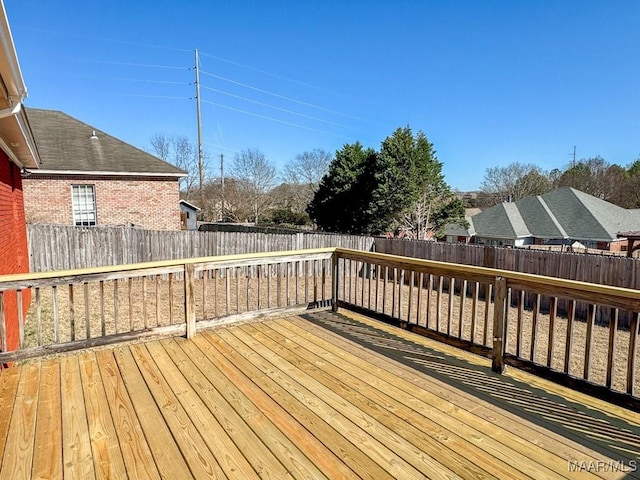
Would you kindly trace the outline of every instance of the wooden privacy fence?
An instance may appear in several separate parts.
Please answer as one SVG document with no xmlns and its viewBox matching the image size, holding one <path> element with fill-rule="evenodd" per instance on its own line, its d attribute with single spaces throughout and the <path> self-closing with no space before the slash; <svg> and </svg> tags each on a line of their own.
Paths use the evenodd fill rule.
<svg viewBox="0 0 640 480">
<path fill-rule="evenodd" d="M 498 269 L 587 282 L 633 289 L 640 289 L 640 259 L 621 256 L 575 253 L 529 249 L 460 244 L 428 241 L 375 238 L 375 252 L 460 264 Z"/>
<path fill-rule="evenodd" d="M 125 227 L 80 227 L 37 224 L 28 226 L 28 235 L 30 258 L 30 270 L 34 272 L 65 270 L 168 260 L 260 252 L 287 251 L 331 247 L 342 247 L 363 250 L 372 250 L 374 241 L 373 237 L 308 232 L 289 234 L 234 232 L 162 231 L 156 231 Z"/>
<path fill-rule="evenodd" d="M 157 335 L 194 335 L 198 329 L 273 314 L 292 314 L 309 308 L 344 307 L 396 324 L 423 335 L 491 358 L 494 371 L 500 372 L 509 364 L 634 409 L 640 409 L 640 366 L 638 360 L 640 291 L 488 268 L 424 260 L 341 248 L 318 249 L 174 260 L 56 272 L 45 272 L 0 276 L 0 364 L 53 353 Z M 19 347 L 9 350 L 7 318 L 19 320 Z M 597 311 L 609 311 L 609 321 L 605 324 L 595 323 Z M 575 313 L 581 305 L 589 312 L 584 322 L 576 321 Z M 569 304 L 566 314 L 557 310 L 560 300 Z M 618 319 L 624 314 L 632 320 L 627 328 Z M 535 298 L 531 305 L 524 302 L 525 294 Z M 540 308 L 544 301 L 550 306 L 547 313 Z"/>
</svg>

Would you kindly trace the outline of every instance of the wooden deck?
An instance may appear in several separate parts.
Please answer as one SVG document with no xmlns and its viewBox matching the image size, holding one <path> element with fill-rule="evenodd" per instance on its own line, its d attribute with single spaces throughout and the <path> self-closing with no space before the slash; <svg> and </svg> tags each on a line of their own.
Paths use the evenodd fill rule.
<svg viewBox="0 0 640 480">
<path fill-rule="evenodd" d="M 76 478 L 80 479 L 163 478 L 173 479 L 204 478 L 313 478 L 367 478 L 371 479 L 450 478 L 546 479 L 557 478 L 640 478 L 640 414 L 606 404 L 512 369 L 502 376 L 491 373 L 489 361 L 347 312 L 342 315 L 320 311 L 299 317 L 266 320 L 221 328 L 199 334 L 191 340 L 175 338 L 90 351 L 27 364 L 0 373 L 0 479 Z"/>
</svg>

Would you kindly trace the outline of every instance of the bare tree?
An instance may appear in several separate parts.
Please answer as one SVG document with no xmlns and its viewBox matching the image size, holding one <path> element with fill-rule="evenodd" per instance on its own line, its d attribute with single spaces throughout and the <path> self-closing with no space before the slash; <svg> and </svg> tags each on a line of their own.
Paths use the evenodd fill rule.
<svg viewBox="0 0 640 480">
<path fill-rule="evenodd" d="M 306 207 L 313 197 L 318 188 L 323 176 L 328 173 L 329 166 L 332 160 L 332 155 L 328 152 L 322 149 L 317 148 L 310 151 L 306 151 L 295 156 L 295 158 L 284 166 L 283 179 L 284 183 L 294 187 L 289 190 L 292 195 L 289 203 L 291 210 L 300 213 L 305 211 Z"/>
<path fill-rule="evenodd" d="M 244 189 L 245 198 L 248 200 L 253 209 L 253 216 L 255 223 L 259 222 L 260 216 L 269 206 L 269 191 L 275 186 L 277 177 L 275 168 L 268 160 L 263 153 L 256 149 L 246 149 L 237 154 L 234 158 L 229 174 L 239 181 Z"/>
<path fill-rule="evenodd" d="M 517 201 L 527 196 L 544 194 L 552 188 L 552 185 L 548 174 L 544 172 L 537 166 L 533 164 L 523 164 L 516 162 L 503 167 L 494 167 L 486 170 L 483 181 L 481 185 L 481 192 L 487 196 L 494 199 L 494 203 L 498 203 L 506 201 Z"/>
<path fill-rule="evenodd" d="M 180 189 L 184 196 L 188 200 L 193 200 L 199 187 L 199 169 L 197 151 L 197 146 L 192 143 L 184 136 L 175 136 L 158 133 L 153 136 L 150 141 L 153 152 L 161 159 L 178 167 L 187 172 L 187 176 L 180 180 Z"/>
<path fill-rule="evenodd" d="M 438 185 L 436 186 L 427 186 L 422 193 L 412 209 L 405 213 L 402 220 L 402 227 L 405 231 L 407 236 L 414 239 L 423 240 L 427 240 L 429 231 L 433 230 L 434 225 L 433 222 L 434 213 L 439 211 L 449 201 L 455 196 L 453 194 L 446 185 Z"/>
<path fill-rule="evenodd" d="M 201 207 L 203 211 L 203 215 L 205 219 L 216 220 L 220 219 L 224 222 L 235 222 L 240 223 L 247 222 L 254 214 L 252 205 L 247 202 L 246 191 L 246 184 L 234 178 L 229 178 L 225 180 L 224 210 L 222 207 L 221 185 L 219 179 L 213 179 L 206 182 L 203 191 L 203 195 L 204 201 Z"/>
</svg>

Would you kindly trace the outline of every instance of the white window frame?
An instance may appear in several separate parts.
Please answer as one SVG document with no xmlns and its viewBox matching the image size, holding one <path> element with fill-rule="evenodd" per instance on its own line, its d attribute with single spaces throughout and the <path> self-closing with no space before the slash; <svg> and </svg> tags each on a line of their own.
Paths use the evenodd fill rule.
<svg viewBox="0 0 640 480">
<path fill-rule="evenodd" d="M 76 185 L 71 185 L 71 192 L 72 208 L 73 224 L 76 226 L 97 226 L 97 212 L 95 190 L 95 185 L 91 184 L 78 184 Z"/>
</svg>

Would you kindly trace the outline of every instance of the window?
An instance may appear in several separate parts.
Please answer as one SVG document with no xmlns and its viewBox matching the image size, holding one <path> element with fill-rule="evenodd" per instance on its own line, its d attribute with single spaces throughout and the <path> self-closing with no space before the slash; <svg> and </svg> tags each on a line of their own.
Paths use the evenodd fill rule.
<svg viewBox="0 0 640 480">
<path fill-rule="evenodd" d="M 94 186 L 92 185 L 72 185 L 72 204 L 74 225 L 79 226 L 95 226 L 97 222 L 96 217 L 96 210 Z"/>
</svg>

